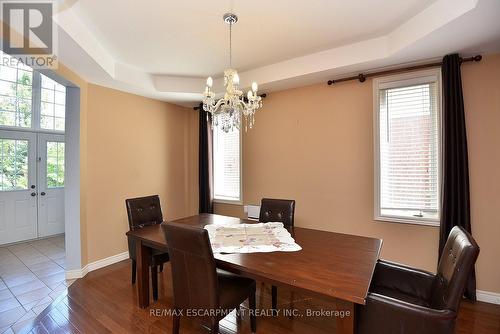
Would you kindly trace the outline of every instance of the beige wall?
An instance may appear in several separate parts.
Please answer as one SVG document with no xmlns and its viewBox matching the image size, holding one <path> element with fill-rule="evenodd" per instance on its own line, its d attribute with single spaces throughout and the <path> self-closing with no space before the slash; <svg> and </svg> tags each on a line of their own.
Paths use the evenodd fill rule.
<svg viewBox="0 0 500 334">
<path fill-rule="evenodd" d="M 128 223 L 125 207 L 125 198 L 156 194 L 160 195 L 163 212 L 166 219 L 177 218 L 196 213 L 198 204 L 197 189 L 197 151 L 198 139 L 197 128 L 198 114 L 193 110 L 95 85 L 88 84 L 87 131 L 87 200 L 86 204 L 88 263 L 123 252 L 127 250 L 125 233 L 128 229 Z"/>
<path fill-rule="evenodd" d="M 388 259 L 405 263 L 429 270 L 435 270 L 437 263 L 438 241 L 438 228 L 430 227 L 373 221 L 373 126 L 372 85 L 370 80 L 363 84 L 356 82 L 346 82 L 330 87 L 326 83 L 273 93 L 264 102 L 264 108 L 258 112 L 255 128 L 243 136 L 243 199 L 245 204 L 258 204 L 262 197 L 292 198 L 296 200 L 296 226 L 377 237 L 384 239 L 382 257 Z M 500 267 L 497 260 L 500 255 L 500 225 L 497 212 L 500 204 L 500 130 L 500 55 L 486 57 L 480 64 L 463 64 L 463 77 L 469 139 L 473 232 L 481 247 L 481 254 L 477 264 L 479 290 L 500 292 Z M 243 215 L 242 206 L 217 204 L 215 208 L 217 213 L 239 216 Z"/>
<path fill-rule="evenodd" d="M 80 112 L 80 220 L 82 265 L 127 251 L 125 232 L 129 229 L 124 202 L 126 198 L 154 194 L 160 195 L 165 218 L 170 219 L 197 213 L 198 207 L 198 148 L 198 113 L 193 110 L 88 83 L 64 65 L 60 63 L 57 73 L 79 87 L 81 95 Z"/>
</svg>

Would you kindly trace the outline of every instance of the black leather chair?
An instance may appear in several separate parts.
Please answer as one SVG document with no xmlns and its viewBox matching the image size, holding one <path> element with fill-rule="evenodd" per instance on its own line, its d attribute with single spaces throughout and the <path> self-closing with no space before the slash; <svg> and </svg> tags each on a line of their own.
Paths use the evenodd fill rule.
<svg viewBox="0 0 500 334">
<path fill-rule="evenodd" d="M 252 332 L 256 332 L 256 320 L 255 313 L 256 302 L 255 297 L 256 285 L 254 280 L 242 277 L 223 271 L 217 270 L 209 239 L 208 232 L 202 228 L 176 223 L 164 223 L 163 227 L 171 260 L 172 277 L 175 314 L 173 320 L 173 333 L 178 334 L 180 327 L 180 313 L 186 314 L 187 310 L 201 310 L 197 315 L 210 321 L 211 333 L 218 333 L 219 321 L 233 310 L 239 307 L 242 302 L 248 298 L 249 302 L 249 308 L 255 312 L 250 312 L 251 328 Z"/>
<path fill-rule="evenodd" d="M 261 203 L 259 217 L 259 222 L 265 223 L 268 222 L 282 222 L 286 228 L 294 226 L 294 218 L 295 202 L 294 200 L 278 199 L 262 198 Z M 272 299 L 272 308 L 275 312 L 277 309 L 277 287 L 273 285 L 271 289 Z"/>
<path fill-rule="evenodd" d="M 130 230 L 134 230 L 142 228 L 146 226 L 157 224 L 161 224 L 163 220 L 162 212 L 159 197 L 158 195 L 144 197 L 134 198 L 126 200 L 126 205 Z M 169 261 L 169 253 L 158 251 L 153 249 L 150 261 L 153 293 L 154 300 L 158 300 L 158 269 L 162 272 L 164 263 Z M 132 260 L 132 284 L 135 284 L 136 278 L 136 246 L 135 241 L 129 238 L 128 243 L 129 255 Z"/>
<path fill-rule="evenodd" d="M 437 275 L 427 272 L 398 264 L 382 261 L 377 264 L 365 306 L 357 305 L 356 310 L 356 333 L 361 334 L 375 333 L 394 334 L 398 333 L 413 334 L 421 333 L 432 334 L 453 334 L 458 310 L 466 284 L 479 253 L 479 247 L 471 235 L 461 228 L 455 227 L 451 230 L 438 265 Z"/>
</svg>

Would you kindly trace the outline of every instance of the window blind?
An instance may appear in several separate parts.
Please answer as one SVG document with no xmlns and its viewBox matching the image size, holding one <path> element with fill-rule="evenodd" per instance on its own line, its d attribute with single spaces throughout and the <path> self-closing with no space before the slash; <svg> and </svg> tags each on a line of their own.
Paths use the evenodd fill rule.
<svg viewBox="0 0 500 334">
<path fill-rule="evenodd" d="M 380 166 L 380 210 L 383 215 L 438 218 L 439 200 L 439 146 L 438 87 L 436 82 L 394 88 L 380 89 L 379 94 Z"/>
<path fill-rule="evenodd" d="M 240 201 L 240 132 L 236 130 L 233 130 L 226 133 L 218 127 L 214 127 L 213 132 L 213 147 L 214 179 L 214 199 Z"/>
</svg>

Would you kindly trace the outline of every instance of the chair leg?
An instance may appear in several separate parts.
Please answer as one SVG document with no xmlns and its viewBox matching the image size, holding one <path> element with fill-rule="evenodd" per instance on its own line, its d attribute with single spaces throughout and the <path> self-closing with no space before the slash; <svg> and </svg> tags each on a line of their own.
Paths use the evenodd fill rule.
<svg viewBox="0 0 500 334">
<path fill-rule="evenodd" d="M 219 332 L 219 322 L 217 320 L 213 320 L 211 328 L 211 334 L 218 334 Z"/>
<path fill-rule="evenodd" d="M 180 315 L 174 314 L 173 319 L 172 334 L 179 334 L 180 326 Z"/>
<path fill-rule="evenodd" d="M 250 318 L 251 332 L 254 333 L 256 332 L 256 293 L 255 289 L 250 293 L 249 298 L 249 302 Z"/>
<path fill-rule="evenodd" d="M 163 272 L 163 263 L 159 265 L 159 272 Z"/>
<path fill-rule="evenodd" d="M 134 260 L 132 260 L 132 272 L 131 270 L 132 278 L 132 284 L 135 284 L 136 280 L 136 261 Z"/>
<path fill-rule="evenodd" d="M 151 266 L 152 287 L 153 291 L 153 297 L 154 301 L 157 301 L 158 299 L 158 270 L 157 266 Z"/>
<path fill-rule="evenodd" d="M 274 314 L 277 315 L 277 288 L 276 286 L 272 286 L 272 309 Z"/>
</svg>

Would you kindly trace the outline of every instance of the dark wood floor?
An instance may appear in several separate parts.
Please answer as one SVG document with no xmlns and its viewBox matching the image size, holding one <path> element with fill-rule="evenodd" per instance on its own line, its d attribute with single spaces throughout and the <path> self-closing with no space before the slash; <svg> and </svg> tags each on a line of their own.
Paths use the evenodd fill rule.
<svg viewBox="0 0 500 334">
<path fill-rule="evenodd" d="M 78 280 L 69 287 L 67 294 L 60 297 L 47 309 L 37 317 L 31 325 L 25 328 L 24 332 L 41 333 L 171 333 L 171 316 L 162 314 L 163 310 L 169 310 L 172 302 L 170 279 L 170 267 L 166 265 L 163 275 L 159 281 L 160 300 L 144 310 L 137 307 L 137 296 L 135 288 L 130 282 L 130 263 L 128 260 L 90 273 L 84 278 Z M 291 309 L 291 300 L 293 300 L 293 308 L 299 311 L 301 315 L 290 317 L 281 315 L 277 317 L 263 316 L 258 317 L 257 332 L 269 334 L 288 333 L 311 333 L 318 334 L 335 332 L 335 319 L 327 316 L 313 317 L 307 315 L 305 310 L 336 310 L 335 305 L 328 301 L 310 298 L 306 296 L 280 289 L 279 294 L 280 309 Z M 500 306 L 478 302 L 474 304 L 463 301 L 457 325 L 457 333 L 490 334 L 500 334 Z M 233 312 L 221 322 L 220 333 L 250 333 L 249 318 L 247 314 L 240 318 Z M 181 333 L 208 333 L 209 331 L 198 321 L 186 317 L 181 320 Z M 258 307 L 263 310 L 270 307 L 269 286 L 258 284 Z M 241 309 L 245 310 L 245 304 Z"/>
</svg>

